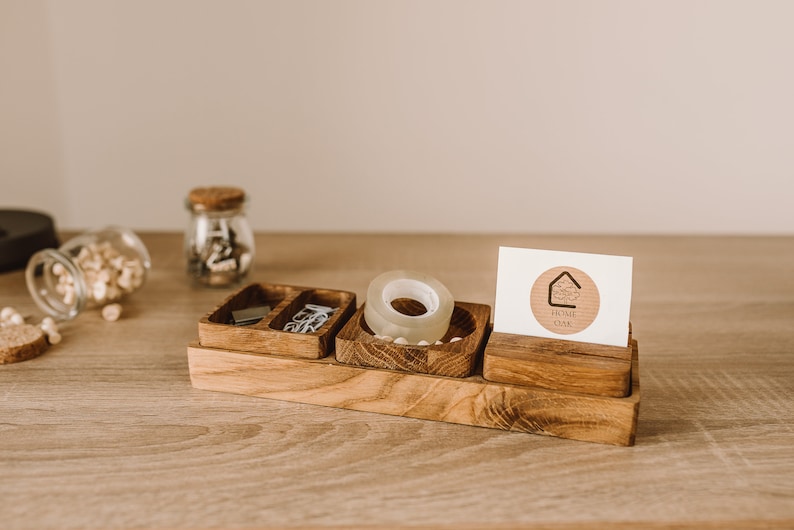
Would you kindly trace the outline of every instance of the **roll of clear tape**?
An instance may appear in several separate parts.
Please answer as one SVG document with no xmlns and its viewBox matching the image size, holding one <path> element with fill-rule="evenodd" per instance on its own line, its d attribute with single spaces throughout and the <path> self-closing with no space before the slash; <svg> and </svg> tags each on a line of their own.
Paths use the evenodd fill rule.
<svg viewBox="0 0 794 530">
<path fill-rule="evenodd" d="M 413 271 L 397 270 L 381 274 L 371 281 L 368 289 L 364 312 L 365 321 L 371 330 L 377 335 L 395 338 L 404 337 L 408 344 L 417 344 L 423 340 L 431 344 L 442 338 L 448 331 L 455 301 L 448 289 L 440 282 L 431 276 Z M 410 299 L 421 303 L 427 311 L 420 315 L 407 315 L 400 312 L 392 306 L 392 302 L 399 299 Z"/>
</svg>

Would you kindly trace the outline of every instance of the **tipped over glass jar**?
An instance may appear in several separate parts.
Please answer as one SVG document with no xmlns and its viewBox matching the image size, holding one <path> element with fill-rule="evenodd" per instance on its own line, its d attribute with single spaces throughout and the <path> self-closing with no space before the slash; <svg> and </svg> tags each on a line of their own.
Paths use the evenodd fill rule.
<svg viewBox="0 0 794 530">
<path fill-rule="evenodd" d="M 70 320 L 80 314 L 86 307 L 111 305 L 142 287 L 151 266 L 150 256 L 145 246 L 135 233 L 127 228 L 113 226 L 86 232 L 67 241 L 57 249 L 51 248 L 41 250 L 32 255 L 27 264 L 25 275 L 28 289 L 34 301 L 42 311 L 59 320 Z"/>
<path fill-rule="evenodd" d="M 246 277 L 251 269 L 255 254 L 254 237 L 245 213 L 247 198 L 245 192 L 240 188 L 225 186 L 221 187 L 202 187 L 191 190 L 186 201 L 186 206 L 190 214 L 189 225 L 185 233 L 184 246 L 188 275 L 199 285 L 214 287 L 225 287 L 238 284 Z"/>
</svg>

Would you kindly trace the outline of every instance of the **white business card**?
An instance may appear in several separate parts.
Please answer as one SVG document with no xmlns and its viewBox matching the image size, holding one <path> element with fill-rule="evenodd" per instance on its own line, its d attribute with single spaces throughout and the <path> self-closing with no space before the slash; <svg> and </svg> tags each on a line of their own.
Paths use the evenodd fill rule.
<svg viewBox="0 0 794 530">
<path fill-rule="evenodd" d="M 500 247 L 499 251 L 493 332 L 499 332 L 626 347 L 628 339 L 631 299 L 633 258 L 629 257 L 545 250 Z"/>
</svg>

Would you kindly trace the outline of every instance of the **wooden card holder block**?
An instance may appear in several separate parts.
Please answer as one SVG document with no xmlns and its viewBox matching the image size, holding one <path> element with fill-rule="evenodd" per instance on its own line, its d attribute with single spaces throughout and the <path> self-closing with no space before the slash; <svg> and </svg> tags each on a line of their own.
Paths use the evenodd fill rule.
<svg viewBox="0 0 794 530">
<path fill-rule="evenodd" d="M 483 356 L 483 376 L 490 381 L 530 386 L 567 392 L 575 392 L 613 397 L 626 397 L 632 392 L 632 339 L 629 333 L 627 346 L 620 347 L 494 332 L 490 337 Z"/>
<path fill-rule="evenodd" d="M 356 310 L 356 296 L 353 292 L 262 283 L 247 285 L 231 295 L 217 308 L 201 319 L 198 324 L 199 341 L 202 346 L 255 353 L 278 353 L 282 355 L 311 359 L 318 359 L 326 356 L 334 349 L 334 338 L 339 330 Z M 303 333 L 284 331 L 284 326 L 308 303 L 339 308 L 317 332 Z M 272 310 L 257 323 L 243 326 L 232 325 L 231 320 L 233 311 L 268 304 Z"/>
<path fill-rule="evenodd" d="M 490 307 L 486 305 L 461 302 L 455 302 L 449 328 L 445 336 L 440 340 L 443 344 L 422 346 L 397 344 L 376 338 L 367 325 L 364 316 L 364 304 L 336 336 L 336 360 L 345 364 L 381 368 L 452 377 L 467 377 L 473 373 L 479 360 L 490 326 Z M 462 339 L 455 342 L 449 342 L 455 337 Z"/>
<path fill-rule="evenodd" d="M 193 341 L 187 348 L 191 383 L 196 388 L 279 400 L 506 430 L 547 435 L 592 442 L 626 446 L 634 445 L 640 399 L 637 344 L 632 342 L 633 361 L 631 393 L 627 397 L 619 398 L 549 390 L 540 388 L 488 381 L 479 373 L 466 378 L 454 378 L 340 364 L 331 357 L 320 360 L 310 360 L 209 348 Z"/>
</svg>

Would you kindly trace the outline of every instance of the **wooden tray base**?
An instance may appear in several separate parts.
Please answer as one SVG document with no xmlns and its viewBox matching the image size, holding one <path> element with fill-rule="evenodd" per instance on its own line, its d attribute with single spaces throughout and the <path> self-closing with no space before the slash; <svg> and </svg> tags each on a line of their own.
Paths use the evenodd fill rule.
<svg viewBox="0 0 794 530">
<path fill-rule="evenodd" d="M 196 388 L 294 402 L 529 433 L 600 443 L 627 446 L 634 445 L 640 399 L 637 342 L 632 340 L 632 386 L 629 396 L 617 398 L 488 381 L 483 379 L 481 367 L 470 377 L 456 378 L 340 364 L 332 357 L 317 360 L 212 348 L 195 341 L 187 347 L 191 383 Z"/>
</svg>

